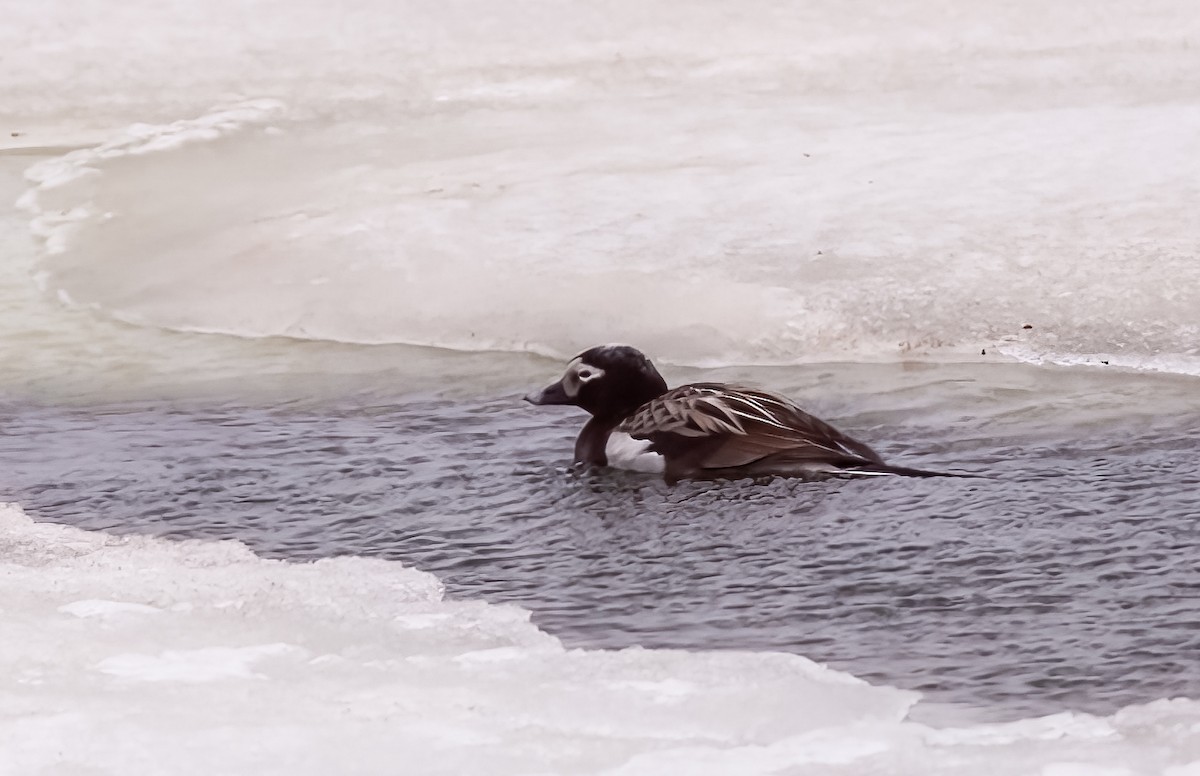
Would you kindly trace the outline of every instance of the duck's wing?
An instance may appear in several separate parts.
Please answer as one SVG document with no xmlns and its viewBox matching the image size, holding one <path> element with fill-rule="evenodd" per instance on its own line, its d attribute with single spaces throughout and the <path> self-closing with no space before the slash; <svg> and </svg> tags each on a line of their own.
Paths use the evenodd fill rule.
<svg viewBox="0 0 1200 776">
<path fill-rule="evenodd" d="M 770 456 L 784 456 L 791 461 L 835 464 L 882 463 L 880 456 L 869 447 L 805 412 L 787 398 L 770 392 L 745 387 L 710 383 L 698 383 L 677 388 L 645 404 L 622 423 L 618 429 L 637 439 L 649 439 L 652 443 L 651 449 L 670 457 L 687 457 L 689 466 L 704 469 L 743 467 Z"/>
</svg>

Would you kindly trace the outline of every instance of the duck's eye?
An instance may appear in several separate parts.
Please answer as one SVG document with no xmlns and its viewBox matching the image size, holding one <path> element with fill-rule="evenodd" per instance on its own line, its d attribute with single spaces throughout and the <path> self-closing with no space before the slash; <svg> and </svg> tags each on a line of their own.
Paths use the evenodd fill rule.
<svg viewBox="0 0 1200 776">
<path fill-rule="evenodd" d="M 573 379 L 581 385 L 601 378 L 604 374 L 604 370 L 590 365 L 580 364 L 572 368 Z"/>
</svg>

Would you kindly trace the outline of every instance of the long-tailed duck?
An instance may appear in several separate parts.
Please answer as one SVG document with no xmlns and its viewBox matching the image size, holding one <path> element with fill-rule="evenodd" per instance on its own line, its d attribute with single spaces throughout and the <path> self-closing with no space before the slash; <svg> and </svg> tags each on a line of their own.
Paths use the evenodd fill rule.
<svg viewBox="0 0 1200 776">
<path fill-rule="evenodd" d="M 587 350 L 572 360 L 560 380 L 524 398 L 534 405 L 577 405 L 591 414 L 575 443 L 575 462 L 663 474 L 667 480 L 772 476 L 799 477 L 891 475 L 918 476 L 958 476 L 886 464 L 874 450 L 809 414 L 784 396 L 757 389 L 717 383 L 695 383 L 671 389 L 644 353 L 625 345 L 604 345 Z"/>
</svg>

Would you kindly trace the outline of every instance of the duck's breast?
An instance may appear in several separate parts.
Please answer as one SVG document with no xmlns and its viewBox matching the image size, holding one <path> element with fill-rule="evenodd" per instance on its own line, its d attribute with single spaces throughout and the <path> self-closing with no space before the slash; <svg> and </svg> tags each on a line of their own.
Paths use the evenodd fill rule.
<svg viewBox="0 0 1200 776">
<path fill-rule="evenodd" d="M 665 469 L 665 459 L 661 454 L 650 451 L 651 440 L 635 439 L 628 434 L 620 431 L 613 431 L 606 442 L 605 451 L 608 465 L 615 468 L 648 473 L 662 473 Z"/>
</svg>

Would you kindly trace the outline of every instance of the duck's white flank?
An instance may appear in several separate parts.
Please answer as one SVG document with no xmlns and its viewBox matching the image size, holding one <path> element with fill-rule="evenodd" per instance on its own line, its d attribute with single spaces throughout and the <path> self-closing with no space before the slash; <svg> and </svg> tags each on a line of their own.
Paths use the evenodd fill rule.
<svg viewBox="0 0 1200 776">
<path fill-rule="evenodd" d="M 628 434 L 614 430 L 610 435 L 606 443 L 605 452 L 608 464 L 611 467 L 634 471 L 652 473 L 663 473 L 665 469 L 665 460 L 662 455 L 648 451 L 651 441 L 635 439 Z"/>
</svg>

